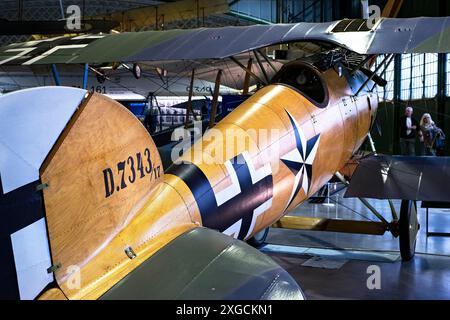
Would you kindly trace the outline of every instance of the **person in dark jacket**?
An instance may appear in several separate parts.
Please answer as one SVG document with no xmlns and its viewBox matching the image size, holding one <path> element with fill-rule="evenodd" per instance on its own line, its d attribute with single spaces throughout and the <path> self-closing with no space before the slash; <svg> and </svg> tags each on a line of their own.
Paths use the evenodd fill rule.
<svg viewBox="0 0 450 320">
<path fill-rule="evenodd" d="M 413 116 L 413 108 L 409 105 L 405 110 L 405 115 L 400 118 L 400 140 L 401 154 L 407 156 L 415 156 L 416 154 L 415 147 L 417 130 L 419 129 L 419 124 L 417 120 Z"/>
</svg>

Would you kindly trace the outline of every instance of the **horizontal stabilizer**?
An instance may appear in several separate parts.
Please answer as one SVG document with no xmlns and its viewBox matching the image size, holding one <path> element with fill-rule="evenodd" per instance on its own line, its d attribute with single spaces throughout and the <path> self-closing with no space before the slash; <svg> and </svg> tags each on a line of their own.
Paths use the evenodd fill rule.
<svg viewBox="0 0 450 320">
<path fill-rule="evenodd" d="M 391 156 L 380 155 L 362 159 L 353 176 L 349 187 L 345 195 L 346 198 L 359 197 L 381 199 L 392 199 L 415 200 L 443 202 L 450 202 L 450 194 L 447 187 L 450 183 L 450 157 L 413 157 Z"/>
<path fill-rule="evenodd" d="M 243 242 L 206 228 L 197 228 L 183 234 L 161 249 L 158 253 L 151 257 L 130 273 L 100 298 L 110 300 L 134 299 L 141 300 L 151 299 L 178 300 L 274 300 L 286 299 L 293 300 L 303 299 L 303 294 L 294 279 L 283 269 L 269 257 Z"/>
</svg>

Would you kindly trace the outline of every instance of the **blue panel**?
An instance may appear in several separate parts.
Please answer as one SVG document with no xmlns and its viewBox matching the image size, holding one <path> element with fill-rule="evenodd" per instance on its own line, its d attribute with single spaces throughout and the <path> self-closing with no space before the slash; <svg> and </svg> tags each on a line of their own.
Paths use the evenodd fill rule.
<svg viewBox="0 0 450 320">
<path fill-rule="evenodd" d="M 222 95 L 222 112 L 221 116 L 223 117 L 227 115 L 246 100 L 250 97 L 249 96 L 243 95 Z"/>
</svg>

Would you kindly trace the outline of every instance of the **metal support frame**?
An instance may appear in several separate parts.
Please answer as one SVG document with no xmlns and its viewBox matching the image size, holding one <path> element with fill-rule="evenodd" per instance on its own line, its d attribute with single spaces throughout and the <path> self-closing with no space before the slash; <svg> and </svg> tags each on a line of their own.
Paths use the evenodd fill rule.
<svg viewBox="0 0 450 320">
<path fill-rule="evenodd" d="M 52 64 L 51 67 L 52 72 L 56 87 L 57 86 L 61 86 L 61 82 L 59 72 L 55 64 Z"/>
<path fill-rule="evenodd" d="M 377 235 L 383 235 L 389 230 L 396 238 L 398 235 L 397 229 L 398 221 L 394 216 L 394 221 L 390 223 L 372 206 L 368 203 L 367 199 L 359 198 L 364 205 L 380 220 L 379 222 L 373 221 L 341 220 L 343 219 L 316 218 L 297 216 L 285 216 L 271 226 L 274 228 L 281 228 L 297 230 L 304 230 L 319 231 L 334 232 L 358 234 Z M 350 184 L 338 171 L 335 176 L 346 185 Z M 395 210 L 393 210 L 393 216 L 396 215 Z"/>
<path fill-rule="evenodd" d="M 395 208 L 392 200 L 390 199 L 388 199 L 388 202 L 390 206 L 392 217 L 394 222 L 400 221 L 399 220 L 399 218 L 397 212 Z"/>
<path fill-rule="evenodd" d="M 250 70 L 247 68 L 240 62 L 235 58 L 231 56 L 230 58 L 231 60 L 245 71 L 248 73 L 256 80 L 260 83 L 267 85 L 263 80 Z"/>
<path fill-rule="evenodd" d="M 84 66 L 83 83 L 83 87 L 82 87 L 85 91 L 87 88 L 88 79 L 89 71 L 89 64 L 86 63 Z"/>
<path fill-rule="evenodd" d="M 63 0 L 59 0 L 60 8 L 61 15 L 61 19 L 65 20 L 63 19 L 65 19 L 65 14 L 64 9 Z"/>
<path fill-rule="evenodd" d="M 358 198 L 382 223 L 383 223 L 388 226 L 390 224 L 389 223 L 366 199 L 362 198 Z M 346 185 L 349 185 L 349 183 L 345 178 L 340 172 L 336 172 L 335 175 L 340 181 Z"/>
<path fill-rule="evenodd" d="M 446 78 L 447 69 L 446 71 L 447 63 L 447 54 L 441 52 L 438 56 L 438 83 L 437 106 L 437 123 L 440 128 L 445 128 L 446 106 Z"/>
<path fill-rule="evenodd" d="M 212 104 L 212 108 L 210 116 L 209 124 L 209 128 L 213 128 L 215 123 L 215 118 L 217 114 L 218 100 L 220 89 L 222 71 L 223 70 L 219 69 L 216 77 L 214 91 Z"/>
<path fill-rule="evenodd" d="M 399 122 L 402 112 L 403 114 L 402 105 L 400 100 L 401 88 L 401 64 L 402 58 L 401 60 L 401 55 L 395 55 L 394 74 L 394 103 L 393 136 L 393 147 L 392 154 L 400 154 L 400 130 L 399 126 L 400 126 Z"/>
<path fill-rule="evenodd" d="M 380 77 L 383 77 L 385 74 L 390 65 L 394 59 L 395 57 L 395 55 L 391 55 L 391 58 L 390 59 L 383 70 L 380 75 Z M 373 92 L 377 85 L 376 83 L 375 83 L 370 91 L 371 92 Z"/>
<path fill-rule="evenodd" d="M 158 68 L 159 67 L 155 68 L 155 70 L 158 76 L 162 82 L 164 86 L 165 85 L 168 84 L 164 78 L 164 69 Z"/>
<path fill-rule="evenodd" d="M 262 52 L 261 49 L 259 49 L 255 51 L 260 54 L 263 58 L 269 65 L 273 70 L 276 74 L 278 71 L 272 62 L 267 56 L 267 55 Z"/>
<path fill-rule="evenodd" d="M 154 30 L 158 31 L 159 27 L 158 29 L 158 6 L 155 6 L 155 23 Z"/>
<path fill-rule="evenodd" d="M 388 199 L 388 201 L 390 208 L 393 221 L 398 221 L 398 217 L 397 212 L 394 205 L 392 200 L 390 199 Z M 375 144 L 370 133 L 370 131 L 367 136 L 369 140 L 371 148 L 374 154 L 377 155 Z"/>
<path fill-rule="evenodd" d="M 262 65 L 261 59 L 260 59 L 256 50 L 253 51 L 255 57 L 257 61 L 257 63 L 265 79 L 267 84 L 271 81 L 270 80 L 266 71 L 263 64 Z"/>
<path fill-rule="evenodd" d="M 353 75 L 359 70 L 367 63 L 377 55 L 368 55 L 365 59 L 360 62 L 351 72 L 350 74 Z"/>
<path fill-rule="evenodd" d="M 245 75 L 243 89 L 243 95 L 247 95 L 249 93 L 250 75 L 251 77 L 250 73 L 246 72 Z M 252 69 L 253 59 L 251 58 L 249 58 L 247 66 L 247 69 L 250 70 Z"/>
<path fill-rule="evenodd" d="M 198 0 L 196 1 L 196 5 L 197 21 L 197 28 L 200 28 L 200 7 L 199 2 Z"/>
<path fill-rule="evenodd" d="M 194 117 L 194 113 L 192 107 L 192 100 L 194 83 L 195 71 L 195 69 L 192 69 L 191 77 L 190 81 L 189 94 L 187 105 L 187 109 L 185 121 L 185 128 L 187 128 L 189 121 L 189 116 L 191 112 Z"/>
<path fill-rule="evenodd" d="M 89 70 L 96 74 L 97 75 L 104 77 L 105 80 L 110 80 L 112 79 L 107 76 L 107 75 L 100 72 L 96 69 L 90 66 L 88 66 Z"/>
<path fill-rule="evenodd" d="M 308 10 L 312 9 L 313 11 L 313 20 L 316 21 L 316 11 L 315 11 L 317 3 L 318 4 L 320 4 L 321 8 L 320 7 L 321 15 L 321 19 L 319 20 L 323 21 L 323 15 L 324 11 L 323 2 L 322 0 L 318 0 L 314 1 L 306 7 L 305 5 L 305 1 L 303 2 L 303 6 L 302 11 L 300 11 L 296 14 L 292 16 L 290 16 L 288 22 L 292 22 L 295 21 L 301 14 L 303 17 L 303 22 L 305 19 L 305 14 Z"/>
<path fill-rule="evenodd" d="M 382 15 L 384 17 L 390 18 L 394 18 L 397 17 L 398 13 L 399 13 L 401 8 L 403 4 L 403 0 L 388 0 L 383 10 Z"/>
<path fill-rule="evenodd" d="M 359 94 L 364 88 L 373 78 L 381 68 L 382 67 L 384 66 L 387 61 L 389 57 L 388 55 L 378 67 L 374 70 L 373 74 L 369 77 L 368 78 L 361 86 L 356 93 L 355 96 L 358 96 Z"/>
<path fill-rule="evenodd" d="M 283 23 L 284 21 L 283 17 L 284 5 L 284 1 L 282 0 L 276 0 L 276 23 Z"/>
<path fill-rule="evenodd" d="M 369 141 L 372 152 L 376 155 L 377 155 L 377 150 L 376 152 L 375 144 L 370 132 L 367 135 L 367 137 Z"/>
<path fill-rule="evenodd" d="M 18 21 L 22 21 L 23 15 L 23 1 L 25 0 L 18 0 L 17 5 L 17 19 Z"/>
</svg>

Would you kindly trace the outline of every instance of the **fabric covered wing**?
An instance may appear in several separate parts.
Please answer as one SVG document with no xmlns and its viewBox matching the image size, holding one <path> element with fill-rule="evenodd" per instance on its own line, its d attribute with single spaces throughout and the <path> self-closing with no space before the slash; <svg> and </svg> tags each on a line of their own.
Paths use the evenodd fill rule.
<svg viewBox="0 0 450 320">
<path fill-rule="evenodd" d="M 109 300 L 133 299 L 138 300 L 154 299 L 159 300 L 266 300 L 300 300 L 304 299 L 301 289 L 292 277 L 269 257 L 243 242 L 206 228 L 197 228 L 183 234 L 164 247 L 156 254 L 143 263 L 104 294 L 100 299 Z"/>
<path fill-rule="evenodd" d="M 380 199 L 394 199 L 415 200 L 445 202 L 450 202 L 450 194 L 448 190 L 448 186 L 450 182 L 450 157 L 413 157 L 391 156 L 372 156 L 361 161 L 353 176 L 345 197 L 360 197 Z"/>
<path fill-rule="evenodd" d="M 448 36 L 450 25 L 450 17 L 428 18 L 423 17 L 407 19 L 382 19 L 370 29 L 366 20 L 344 20 L 335 22 L 262 25 L 257 25 L 240 27 L 204 28 L 189 30 L 147 31 L 143 32 L 103 35 L 80 36 L 72 38 L 56 38 L 11 45 L 0 49 L 0 64 L 17 64 L 89 63 L 156 61 L 214 59 L 221 59 L 267 46 L 283 43 L 307 41 L 308 42 L 328 42 L 343 47 L 360 54 L 409 53 L 444 53 L 450 51 L 450 40 Z"/>
</svg>

